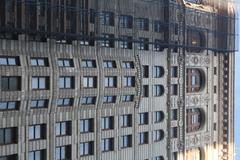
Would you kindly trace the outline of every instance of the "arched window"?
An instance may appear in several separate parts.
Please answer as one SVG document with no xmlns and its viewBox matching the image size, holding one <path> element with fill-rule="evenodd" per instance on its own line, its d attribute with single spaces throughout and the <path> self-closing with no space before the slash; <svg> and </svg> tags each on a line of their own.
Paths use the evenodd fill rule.
<svg viewBox="0 0 240 160">
<path fill-rule="evenodd" d="M 186 80 L 187 84 L 186 88 L 188 93 L 197 92 L 199 92 L 204 86 L 205 81 L 205 77 L 203 71 L 199 69 L 195 69 L 193 68 L 191 69 L 187 69 L 187 75 Z"/>
<path fill-rule="evenodd" d="M 198 131 L 201 127 L 203 122 L 203 111 L 200 110 L 202 109 L 196 108 L 190 108 L 192 109 L 187 109 L 186 121 L 187 125 L 186 129 L 187 133 Z"/>
<path fill-rule="evenodd" d="M 204 33 L 196 30 L 189 30 L 191 29 L 187 30 L 187 51 L 189 52 L 193 52 L 197 53 L 202 52 L 202 51 L 205 47 L 206 46 L 206 42 Z"/>
</svg>

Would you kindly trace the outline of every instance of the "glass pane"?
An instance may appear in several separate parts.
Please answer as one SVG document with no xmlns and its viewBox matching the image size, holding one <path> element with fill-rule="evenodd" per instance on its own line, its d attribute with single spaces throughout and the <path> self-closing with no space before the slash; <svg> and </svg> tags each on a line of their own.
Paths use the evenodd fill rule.
<svg viewBox="0 0 240 160">
<path fill-rule="evenodd" d="M 71 99 L 68 98 L 64 99 L 64 105 L 70 105 L 70 100 Z"/>
<path fill-rule="evenodd" d="M 60 135 L 60 123 L 56 123 L 56 135 Z"/>
<path fill-rule="evenodd" d="M 61 135 L 66 135 L 66 122 L 62 122 L 64 123 L 61 123 Z"/>
<path fill-rule="evenodd" d="M 7 65 L 7 58 L 0 58 L 0 65 Z"/>
<path fill-rule="evenodd" d="M 70 65 L 70 60 L 64 60 L 64 65 L 67 67 L 71 66 Z"/>
<path fill-rule="evenodd" d="M 31 107 L 37 107 L 37 100 L 32 100 L 31 103 Z"/>
<path fill-rule="evenodd" d="M 8 58 L 8 64 L 11 65 L 16 65 L 16 59 L 14 58 Z"/>
<path fill-rule="evenodd" d="M 38 89 L 38 78 L 32 78 L 32 89 Z"/>
<path fill-rule="evenodd" d="M 35 128 L 35 137 L 36 139 L 40 139 L 41 137 L 40 132 L 41 134 L 41 126 L 40 125 L 36 125 Z"/>
<path fill-rule="evenodd" d="M 9 78 L 9 86 L 10 90 L 17 90 L 18 88 L 18 79 L 16 77 L 13 77 Z"/>
<path fill-rule="evenodd" d="M 60 160 L 61 156 L 59 155 L 61 154 L 60 151 L 60 147 L 57 147 L 55 152 L 56 160 Z"/>
<path fill-rule="evenodd" d="M 34 126 L 29 126 L 29 139 L 34 139 Z"/>
<path fill-rule="evenodd" d="M 38 107 L 44 107 L 45 100 L 39 100 L 38 103 Z"/>
<path fill-rule="evenodd" d="M 59 88 L 64 88 L 64 78 L 59 78 Z"/>
<path fill-rule="evenodd" d="M 41 160 L 41 151 L 35 151 L 35 159 L 33 160 Z"/>
<path fill-rule="evenodd" d="M 82 143 L 80 143 L 80 155 L 84 155 L 84 144 Z"/>
<path fill-rule="evenodd" d="M 63 65 L 63 61 L 62 60 L 58 60 L 58 66 L 62 67 Z"/>
<path fill-rule="evenodd" d="M 63 105 L 63 99 L 58 99 L 57 104 L 58 105 L 60 106 Z"/>
<path fill-rule="evenodd" d="M 71 78 L 69 77 L 68 76 L 65 80 L 65 87 L 67 88 L 71 88 Z"/>
<path fill-rule="evenodd" d="M 83 85 L 84 87 L 88 87 L 88 78 L 86 77 L 84 77 L 83 81 Z"/>
<path fill-rule="evenodd" d="M 93 77 L 89 77 L 89 87 L 93 87 Z"/>
<path fill-rule="evenodd" d="M 3 91 L 5 91 L 9 89 L 8 86 L 9 86 L 8 82 L 8 78 L 6 77 L 2 77 L 1 79 L 2 83 L 1 81 L 1 87 Z"/>
<path fill-rule="evenodd" d="M 12 136 L 13 136 L 11 131 L 13 130 L 9 129 L 6 129 L 5 132 L 5 143 L 7 144 L 12 142 Z"/>
<path fill-rule="evenodd" d="M 38 59 L 38 65 L 40 66 L 44 66 L 45 64 L 44 63 L 44 59 Z"/>
<path fill-rule="evenodd" d="M 39 88 L 41 89 L 45 89 L 46 88 L 46 84 L 44 83 L 46 83 L 45 78 L 39 78 Z"/>
<path fill-rule="evenodd" d="M 29 152 L 28 157 L 29 160 L 35 160 L 34 157 L 34 152 Z"/>
<path fill-rule="evenodd" d="M 84 120 L 80 120 L 80 132 L 84 132 Z"/>
<path fill-rule="evenodd" d="M 16 102 L 8 102 L 8 109 L 16 109 Z"/>
<path fill-rule="evenodd" d="M 4 144 L 4 130 L 2 129 L 0 129 L 0 144 Z"/>
<path fill-rule="evenodd" d="M 33 66 L 37 66 L 37 60 L 35 59 L 31 59 L 31 65 Z"/>
<path fill-rule="evenodd" d="M 0 110 L 2 110 L 7 109 L 7 102 L 0 102 Z"/>
</svg>

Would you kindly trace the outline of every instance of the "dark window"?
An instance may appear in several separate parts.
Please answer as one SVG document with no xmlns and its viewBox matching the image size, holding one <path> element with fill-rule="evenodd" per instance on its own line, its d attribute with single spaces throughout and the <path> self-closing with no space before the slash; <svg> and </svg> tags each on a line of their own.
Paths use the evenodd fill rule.
<svg viewBox="0 0 240 160">
<path fill-rule="evenodd" d="M 178 85 L 176 84 L 172 84 L 171 87 L 171 95 L 178 95 Z"/>
<path fill-rule="evenodd" d="M 30 106 L 32 109 L 37 108 L 47 108 L 48 104 L 48 100 L 44 99 L 40 99 L 42 100 L 32 100 Z"/>
<path fill-rule="evenodd" d="M 13 127 L 11 128 L 1 128 L 0 131 L 0 145 L 13 144 L 14 144 L 18 142 L 18 131 L 17 127 Z"/>
<path fill-rule="evenodd" d="M 217 86 L 214 86 L 214 93 L 217 93 Z"/>
<path fill-rule="evenodd" d="M 117 77 L 115 76 L 107 76 L 106 75 L 105 80 L 104 86 L 107 87 L 117 87 Z"/>
<path fill-rule="evenodd" d="M 176 127 L 172 127 L 171 130 L 171 138 L 177 138 L 178 136 L 178 128 Z"/>
<path fill-rule="evenodd" d="M 164 74 L 164 68 L 160 66 L 154 66 L 153 71 L 153 77 L 155 78 L 159 78 L 163 76 Z"/>
<path fill-rule="evenodd" d="M 62 59 L 58 59 L 58 66 L 61 67 L 74 67 L 74 64 L 72 59 L 64 59 L 60 58 Z"/>
<path fill-rule="evenodd" d="M 163 22 L 156 20 L 154 22 L 154 32 L 160 32 L 164 31 L 164 27 Z"/>
<path fill-rule="evenodd" d="M 107 12 L 103 11 L 102 13 L 101 20 L 102 25 L 113 26 L 114 26 L 114 13 L 112 12 Z"/>
<path fill-rule="evenodd" d="M 214 112 L 217 112 L 217 107 L 215 103 L 214 106 Z"/>
<path fill-rule="evenodd" d="M 109 116 L 107 117 L 102 117 L 101 120 L 101 127 L 103 130 L 114 129 L 114 116 Z"/>
<path fill-rule="evenodd" d="M 102 139 L 101 146 L 102 153 L 103 152 L 113 151 L 114 149 L 114 138 L 104 138 L 106 139 Z"/>
<path fill-rule="evenodd" d="M 120 27 L 125 28 L 132 28 L 133 26 L 133 17 L 129 15 L 120 15 L 119 19 L 120 23 L 119 21 Z"/>
<path fill-rule="evenodd" d="M 80 149 L 80 156 L 94 155 L 94 141 L 87 141 L 89 142 L 84 142 L 80 143 L 79 147 Z"/>
<path fill-rule="evenodd" d="M 164 160 L 164 157 L 162 156 L 157 156 L 157 158 L 156 156 L 154 160 Z M 174 158 L 173 160 L 175 160 Z"/>
<path fill-rule="evenodd" d="M 154 85 L 153 88 L 153 93 L 154 91 L 153 95 L 156 97 L 162 96 L 164 92 L 164 87 L 161 85 Z"/>
<path fill-rule="evenodd" d="M 154 123 L 158 123 L 162 121 L 163 121 L 164 117 L 164 113 L 161 111 L 155 111 L 154 114 Z"/>
<path fill-rule="evenodd" d="M 80 122 L 80 133 L 83 133 L 94 132 L 94 119 L 92 118 L 88 119 L 81 119 Z"/>
<path fill-rule="evenodd" d="M 88 77 L 83 77 L 83 87 L 86 88 L 96 88 L 97 86 L 97 77 L 95 76 L 92 76 Z"/>
<path fill-rule="evenodd" d="M 124 114 L 126 115 L 121 115 L 120 120 L 120 126 L 124 128 L 125 127 L 132 127 L 132 115 L 130 114 Z"/>
<path fill-rule="evenodd" d="M 191 132 L 193 132 L 199 130 L 201 126 L 202 118 L 202 114 L 200 110 L 201 109 L 195 108 L 191 108 L 193 109 L 187 109 L 187 113 L 186 117 L 187 125 L 186 129 L 188 133 Z"/>
<path fill-rule="evenodd" d="M 116 62 L 111 60 L 106 60 L 103 62 L 104 68 L 116 68 Z"/>
<path fill-rule="evenodd" d="M 172 109 L 171 112 L 171 120 L 177 120 L 178 118 L 178 110 L 176 109 Z"/>
<path fill-rule="evenodd" d="M 196 30 L 187 30 L 187 47 L 188 45 L 187 51 L 190 52 L 195 52 L 197 53 L 202 52 L 202 51 L 205 47 L 206 46 L 206 42 L 204 33 Z"/>
<path fill-rule="evenodd" d="M 178 77 L 178 67 L 176 66 L 172 66 L 171 69 L 171 77 L 175 78 Z"/>
<path fill-rule="evenodd" d="M 71 145 L 66 145 L 68 146 L 62 146 L 56 147 L 55 152 L 55 160 L 70 160 L 71 158 Z"/>
<path fill-rule="evenodd" d="M 112 34 L 102 34 L 102 37 L 101 46 L 104 47 L 114 48 L 114 35 Z"/>
<path fill-rule="evenodd" d="M 132 40 L 133 42 L 132 37 L 128 36 L 121 36 L 120 39 L 120 48 L 125 49 L 132 49 Z"/>
<path fill-rule="evenodd" d="M 147 85 L 143 85 L 143 92 L 142 93 L 143 97 L 149 97 L 149 86 Z"/>
<path fill-rule="evenodd" d="M 199 69 L 187 69 L 187 91 L 188 93 L 195 92 L 199 92 L 204 85 L 204 76 L 203 72 Z"/>
<path fill-rule="evenodd" d="M 121 101 L 124 102 L 133 102 L 134 100 L 134 95 L 124 95 L 122 96 L 121 97 Z"/>
<path fill-rule="evenodd" d="M 21 77 L 19 76 L 2 76 L 1 79 L 1 87 L 2 91 L 20 91 L 21 89 Z"/>
<path fill-rule="evenodd" d="M 139 113 L 139 125 L 144 125 L 148 124 L 148 120 L 149 122 L 148 117 L 148 112 L 143 112 L 145 113 Z"/>
<path fill-rule="evenodd" d="M 218 74 L 217 73 L 217 67 L 214 67 L 214 75 Z"/>
<path fill-rule="evenodd" d="M 138 141 L 139 139 L 138 144 L 140 145 L 144 144 L 148 144 L 149 139 L 148 141 L 148 139 L 149 135 L 148 137 L 148 132 L 142 132 L 140 134 L 139 132 L 139 137 Z"/>
<path fill-rule="evenodd" d="M 59 107 L 72 106 L 74 101 L 74 99 L 72 98 L 59 98 L 57 101 L 57 106 Z"/>
<path fill-rule="evenodd" d="M 1 65 L 5 66 L 3 65 L 10 66 L 20 66 L 20 62 L 19 57 L 15 57 L 3 56 L 5 57 L 1 56 L 0 57 L 0 67 Z"/>
<path fill-rule="evenodd" d="M 162 130 L 154 130 L 153 133 L 153 141 L 158 142 L 156 141 L 161 141 L 164 137 L 164 131 Z"/>
<path fill-rule="evenodd" d="M 57 122 L 55 128 L 56 136 L 62 136 L 71 135 L 72 127 L 71 121 L 67 121 L 63 122 Z"/>
<path fill-rule="evenodd" d="M 138 18 L 137 21 L 137 25 L 138 29 L 148 31 L 149 29 L 149 20 L 146 18 Z"/>
<path fill-rule="evenodd" d="M 59 88 L 62 89 L 74 89 L 75 84 L 74 83 L 74 77 L 73 76 L 65 77 L 61 76 L 60 78 L 59 76 Z"/>
<path fill-rule="evenodd" d="M 82 105 L 94 105 L 96 102 L 96 97 L 82 97 L 80 101 Z"/>
<path fill-rule="evenodd" d="M 116 101 L 116 96 L 104 96 L 103 103 L 115 103 Z"/>
<path fill-rule="evenodd" d="M 35 124 L 37 125 L 32 125 L 28 127 L 29 136 L 28 134 L 28 136 L 29 140 L 33 140 L 44 139 L 46 138 L 46 125 L 44 124 Z"/>
<path fill-rule="evenodd" d="M 123 135 L 125 136 L 121 136 L 120 141 L 120 148 L 125 148 L 132 147 L 132 135 Z"/>
<path fill-rule="evenodd" d="M 81 67 L 86 68 L 96 68 L 96 61 L 94 60 L 87 59 L 83 59 L 81 65 Z"/>
<path fill-rule="evenodd" d="M 20 102 L 18 101 L 0 101 L 0 111 L 9 110 L 18 110 L 19 108 Z"/>
<path fill-rule="evenodd" d="M 47 158 L 46 155 L 46 150 L 40 150 L 36 151 L 32 151 L 28 153 L 28 160 L 45 160 Z"/>
<path fill-rule="evenodd" d="M 133 76 L 124 76 L 124 85 L 123 83 L 124 87 L 134 87 L 135 85 L 135 77 Z"/>
<path fill-rule="evenodd" d="M 46 58 L 38 58 L 32 57 L 31 59 L 30 57 L 31 66 L 42 66 L 46 67 L 49 66 L 48 59 Z"/>
<path fill-rule="evenodd" d="M 32 89 L 37 90 L 39 90 L 42 89 L 40 90 L 49 89 L 49 77 L 32 77 Z"/>
<path fill-rule="evenodd" d="M 154 41 L 154 51 L 162 52 L 164 49 L 165 47 L 166 49 L 166 45 L 162 44 L 164 43 L 162 40 L 156 39 Z"/>
<path fill-rule="evenodd" d="M 142 65 L 143 73 L 143 78 L 149 78 L 149 66 L 145 65 L 143 67 Z"/>
<path fill-rule="evenodd" d="M 138 49 L 141 50 L 149 50 L 149 39 L 147 38 L 139 38 Z"/>
<path fill-rule="evenodd" d="M 122 65 L 122 69 L 123 68 L 133 69 L 134 68 L 134 64 L 133 61 L 123 61 L 121 67 Z"/>
<path fill-rule="evenodd" d="M 0 155 L 0 160 L 18 160 L 18 155 L 16 154 L 11 155 L 1 156 Z"/>
</svg>

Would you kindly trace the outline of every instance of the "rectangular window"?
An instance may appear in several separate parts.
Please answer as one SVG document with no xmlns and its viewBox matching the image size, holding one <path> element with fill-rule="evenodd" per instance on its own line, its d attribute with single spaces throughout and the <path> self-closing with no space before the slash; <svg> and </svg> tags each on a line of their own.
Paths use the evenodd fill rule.
<svg viewBox="0 0 240 160">
<path fill-rule="evenodd" d="M 73 59 L 65 59 L 59 58 L 58 61 L 58 66 L 61 67 L 74 67 Z"/>
<path fill-rule="evenodd" d="M 21 77 L 19 76 L 2 76 L 1 79 L 1 90 L 4 91 L 20 91 L 21 89 Z"/>
<path fill-rule="evenodd" d="M 32 151 L 28 153 L 28 160 L 45 160 L 47 158 L 46 155 L 46 150 L 45 149 L 43 150 Z"/>
<path fill-rule="evenodd" d="M 80 103 L 83 105 L 94 105 L 96 102 L 96 97 L 83 97 L 80 99 Z"/>
<path fill-rule="evenodd" d="M 55 152 L 55 160 L 70 160 L 71 158 L 71 145 L 66 145 L 68 146 L 62 146 L 56 147 Z"/>
<path fill-rule="evenodd" d="M 28 131 L 29 135 L 28 136 L 29 140 L 33 140 L 44 139 L 46 138 L 46 125 L 44 124 L 39 124 L 35 125 L 32 125 L 28 127 Z"/>
<path fill-rule="evenodd" d="M 171 138 L 177 138 L 178 136 L 178 128 L 176 127 L 172 127 L 171 130 Z"/>
<path fill-rule="evenodd" d="M 142 92 L 143 96 L 144 97 L 149 97 L 149 86 L 147 85 L 143 85 L 143 94 Z"/>
<path fill-rule="evenodd" d="M 134 65 L 133 61 L 123 61 L 122 64 L 122 68 L 131 69 L 135 68 L 134 67 Z"/>
<path fill-rule="evenodd" d="M 59 98 L 57 101 L 57 106 L 60 107 L 72 106 L 74 101 L 74 98 Z"/>
<path fill-rule="evenodd" d="M 171 120 L 177 120 L 178 118 L 178 110 L 176 109 L 172 109 L 171 112 Z"/>
<path fill-rule="evenodd" d="M 37 108 L 35 109 L 40 108 L 47 108 L 48 104 L 48 100 L 44 99 L 40 99 L 42 100 L 31 100 L 31 102 L 30 107 L 33 109 Z"/>
<path fill-rule="evenodd" d="M 114 13 L 113 12 L 109 12 L 103 11 L 102 13 L 101 20 L 101 24 L 104 25 L 110 26 L 114 26 Z"/>
<path fill-rule="evenodd" d="M 89 142 L 84 142 L 80 143 L 80 147 L 79 145 L 80 149 L 80 156 L 83 156 L 94 155 L 94 141 L 87 141 Z"/>
<path fill-rule="evenodd" d="M 157 20 L 155 20 L 154 23 L 154 32 L 159 32 L 157 33 L 164 31 L 164 27 L 162 22 Z"/>
<path fill-rule="evenodd" d="M 143 132 L 139 133 L 139 140 L 138 144 L 140 145 L 144 144 L 148 144 L 148 132 Z"/>
<path fill-rule="evenodd" d="M 32 89 L 36 90 L 40 90 L 49 89 L 49 77 L 32 77 Z"/>
<path fill-rule="evenodd" d="M 113 87 L 117 87 L 117 77 L 115 76 L 106 76 L 105 78 L 105 82 L 104 86 L 107 87 L 111 87 L 109 88 Z"/>
<path fill-rule="evenodd" d="M 214 93 L 217 93 L 217 86 L 214 86 Z"/>
<path fill-rule="evenodd" d="M 154 41 L 154 51 L 162 52 L 164 49 L 165 48 L 163 44 L 164 42 L 162 40 L 156 39 Z"/>
<path fill-rule="evenodd" d="M 135 77 L 133 76 L 124 76 L 124 87 L 135 87 Z"/>
<path fill-rule="evenodd" d="M 115 103 L 116 101 L 116 96 L 104 96 L 103 103 Z"/>
<path fill-rule="evenodd" d="M 92 76 L 88 77 L 83 77 L 83 87 L 86 88 L 96 88 L 97 86 L 97 77 L 95 76 Z"/>
<path fill-rule="evenodd" d="M 121 101 L 124 102 L 133 102 L 134 100 L 134 95 L 124 95 L 122 96 L 121 97 Z"/>
<path fill-rule="evenodd" d="M 56 131 L 55 129 L 56 135 L 57 136 L 64 136 L 71 135 L 72 129 L 72 125 L 71 121 L 68 121 L 64 122 L 57 122 L 56 124 L 56 129 L 55 127 Z"/>
<path fill-rule="evenodd" d="M 214 67 L 214 75 L 218 74 L 217 73 L 217 67 Z"/>
<path fill-rule="evenodd" d="M 214 106 L 214 112 L 217 112 L 217 107 L 215 103 Z"/>
<path fill-rule="evenodd" d="M 120 48 L 125 49 L 132 49 L 132 41 L 133 41 L 132 37 L 128 36 L 120 36 Z"/>
<path fill-rule="evenodd" d="M 139 113 L 139 125 L 144 125 L 148 124 L 148 112 L 143 112 L 145 113 Z"/>
<path fill-rule="evenodd" d="M 172 84 L 171 87 L 171 95 L 178 95 L 178 85 L 176 84 Z"/>
<path fill-rule="evenodd" d="M 102 139 L 101 146 L 102 153 L 103 152 L 113 151 L 114 149 L 114 138 L 104 138 L 106 139 Z"/>
<path fill-rule="evenodd" d="M 121 115 L 120 120 L 120 126 L 123 128 L 128 127 L 132 127 L 132 115 L 130 114 L 124 114 L 126 115 Z"/>
<path fill-rule="evenodd" d="M 62 89 L 74 89 L 75 84 L 74 83 L 74 77 L 73 76 L 65 77 L 61 76 L 60 78 L 59 76 L 59 88 Z"/>
<path fill-rule="evenodd" d="M 156 142 L 157 142 L 163 139 L 164 135 L 164 132 L 161 130 L 154 130 L 153 133 L 153 141 Z"/>
<path fill-rule="evenodd" d="M 20 102 L 18 101 L 0 101 L 0 111 L 11 110 L 18 110 L 19 108 Z"/>
<path fill-rule="evenodd" d="M 112 34 L 102 34 L 102 38 L 101 45 L 103 47 L 114 48 L 114 35 Z"/>
<path fill-rule="evenodd" d="M 80 122 L 80 133 L 83 133 L 94 132 L 94 119 L 92 118 L 88 119 L 81 119 Z"/>
<path fill-rule="evenodd" d="M 123 135 L 125 136 L 121 136 L 120 139 L 120 148 L 125 148 L 132 147 L 132 135 Z"/>
<path fill-rule="evenodd" d="M 114 116 L 109 116 L 107 117 L 102 117 L 101 120 L 101 126 L 102 130 L 114 129 Z"/>
<path fill-rule="evenodd" d="M 178 77 L 178 67 L 176 66 L 172 66 L 171 69 L 171 77 L 175 78 Z"/>
<path fill-rule="evenodd" d="M 155 93 L 153 93 L 155 97 L 159 97 L 159 96 L 163 95 L 164 91 L 164 87 L 161 85 L 154 85 L 153 88 L 153 92 Z"/>
<path fill-rule="evenodd" d="M 12 144 L 16 144 L 18 141 L 18 131 L 17 127 L 13 127 L 11 128 L 1 128 L 0 131 L 0 145 Z"/>
<path fill-rule="evenodd" d="M 143 74 L 143 78 L 149 78 L 149 66 L 145 65 L 142 66 Z"/>
<path fill-rule="evenodd" d="M 164 113 L 161 111 L 155 111 L 154 114 L 154 123 L 158 123 L 162 121 L 164 118 Z"/>
<path fill-rule="evenodd" d="M 143 30 L 148 31 L 149 29 L 149 20 L 146 18 L 138 18 L 137 21 L 137 26 L 139 30 Z"/>
<path fill-rule="evenodd" d="M 18 160 L 18 155 L 16 154 L 11 155 L 1 156 L 0 155 L 0 160 Z"/>
<path fill-rule="evenodd" d="M 132 28 L 133 26 L 133 17 L 129 15 L 120 15 L 119 20 L 120 22 L 119 23 L 121 28 Z"/>
<path fill-rule="evenodd" d="M 116 62 L 111 60 L 107 60 L 103 61 L 104 68 L 116 68 Z"/>
<path fill-rule="evenodd" d="M 95 60 L 87 59 L 83 59 L 81 62 L 81 67 L 86 68 L 96 68 L 96 61 Z"/>
<path fill-rule="evenodd" d="M 0 66 L 20 66 L 20 62 L 19 57 L 14 57 L 6 56 L 2 57 L 4 56 L 0 56 Z"/>
<path fill-rule="evenodd" d="M 48 59 L 49 58 L 39 58 L 41 57 L 37 58 L 34 57 L 30 58 L 30 62 L 31 66 L 40 66 L 45 67 L 49 66 Z"/>
<path fill-rule="evenodd" d="M 163 67 L 159 66 L 154 66 L 153 71 L 154 78 L 159 78 L 163 76 L 164 75 L 164 71 Z"/>
<path fill-rule="evenodd" d="M 138 47 L 139 50 L 149 50 L 149 39 L 147 38 L 139 38 Z"/>
</svg>

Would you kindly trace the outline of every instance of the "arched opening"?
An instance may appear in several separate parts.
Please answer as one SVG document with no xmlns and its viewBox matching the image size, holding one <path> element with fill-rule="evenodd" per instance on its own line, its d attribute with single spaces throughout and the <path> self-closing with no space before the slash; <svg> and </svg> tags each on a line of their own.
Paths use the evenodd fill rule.
<svg viewBox="0 0 240 160">
<path fill-rule="evenodd" d="M 189 133 L 194 132 L 200 130 L 201 126 L 202 127 L 204 123 L 204 112 L 199 108 L 190 108 L 192 109 L 187 109 L 186 120 L 186 124 L 187 124 L 186 128 L 186 132 Z"/>
<path fill-rule="evenodd" d="M 186 88 L 188 93 L 197 92 L 199 92 L 204 87 L 205 83 L 205 79 L 204 72 L 202 70 L 194 68 L 190 68 L 192 69 L 187 69 L 187 75 L 186 79 L 187 84 Z"/>
<path fill-rule="evenodd" d="M 204 33 L 196 30 L 192 30 L 188 29 L 187 32 L 187 51 L 189 52 L 193 52 L 198 53 L 203 51 L 206 46 L 206 41 Z"/>
</svg>

